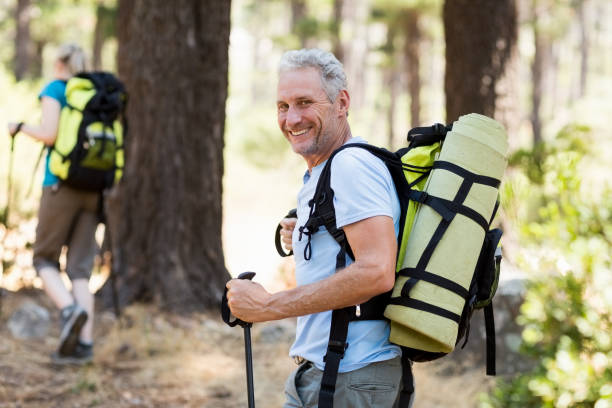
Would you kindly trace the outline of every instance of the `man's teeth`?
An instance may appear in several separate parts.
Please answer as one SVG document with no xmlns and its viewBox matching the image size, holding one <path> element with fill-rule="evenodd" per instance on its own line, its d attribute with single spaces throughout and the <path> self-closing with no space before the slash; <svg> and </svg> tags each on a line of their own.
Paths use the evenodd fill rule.
<svg viewBox="0 0 612 408">
<path fill-rule="evenodd" d="M 296 131 L 291 131 L 292 136 L 298 136 L 303 134 L 307 132 L 309 130 L 307 129 L 302 129 L 304 130 Z"/>
</svg>

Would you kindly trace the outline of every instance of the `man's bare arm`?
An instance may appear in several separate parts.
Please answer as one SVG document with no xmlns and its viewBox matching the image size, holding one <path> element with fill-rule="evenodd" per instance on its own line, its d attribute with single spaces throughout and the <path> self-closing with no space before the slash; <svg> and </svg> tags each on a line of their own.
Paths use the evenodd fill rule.
<svg viewBox="0 0 612 408">
<path fill-rule="evenodd" d="M 372 297 L 390 290 L 393 286 L 395 277 L 395 265 L 397 246 L 392 218 L 385 216 L 375 216 L 346 226 L 343 228 L 355 256 L 355 262 L 346 268 L 323 280 L 289 290 L 271 294 L 257 283 L 235 279 L 228 282 L 228 304 L 234 315 L 242 320 L 251 322 L 266 321 L 311 314 L 364 303 Z"/>
</svg>

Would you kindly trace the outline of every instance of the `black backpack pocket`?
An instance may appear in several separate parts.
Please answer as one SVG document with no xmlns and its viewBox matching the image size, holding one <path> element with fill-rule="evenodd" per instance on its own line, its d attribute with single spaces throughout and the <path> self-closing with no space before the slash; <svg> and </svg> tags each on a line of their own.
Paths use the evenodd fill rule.
<svg viewBox="0 0 612 408">
<path fill-rule="evenodd" d="M 477 264 L 474 278 L 475 286 L 475 296 L 473 308 L 478 309 L 482 308 L 490 304 L 497 290 L 499 279 L 501 256 L 501 250 L 499 243 L 501 239 L 502 233 L 501 229 L 495 228 L 486 233 L 483 245 Z"/>
</svg>

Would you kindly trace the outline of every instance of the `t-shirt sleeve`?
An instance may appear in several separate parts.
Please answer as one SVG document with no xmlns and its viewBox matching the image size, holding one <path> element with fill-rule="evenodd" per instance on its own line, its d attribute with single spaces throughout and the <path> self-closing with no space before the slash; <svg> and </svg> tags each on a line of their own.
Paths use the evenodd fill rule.
<svg viewBox="0 0 612 408">
<path fill-rule="evenodd" d="M 339 153 L 332 159 L 330 184 L 334 192 L 334 205 L 336 212 L 336 223 L 338 228 L 368 218 L 381 215 L 393 218 L 393 210 L 392 203 L 396 193 L 391 176 L 385 164 L 379 159 L 363 149 L 357 148 L 348 148 Z"/>
<path fill-rule="evenodd" d="M 57 100 L 60 104 L 64 96 L 64 91 L 65 89 L 63 85 L 60 81 L 52 81 L 43 88 L 38 96 L 39 99 L 42 99 L 44 97 L 50 97 Z"/>
</svg>

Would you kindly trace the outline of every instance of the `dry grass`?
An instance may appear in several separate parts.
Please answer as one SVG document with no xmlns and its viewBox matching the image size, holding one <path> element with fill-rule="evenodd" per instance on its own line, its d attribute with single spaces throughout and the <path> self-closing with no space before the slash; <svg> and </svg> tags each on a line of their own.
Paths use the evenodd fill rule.
<svg viewBox="0 0 612 408">
<path fill-rule="evenodd" d="M 40 292 L 8 292 L 3 298 L 3 313 L 0 333 L 0 407 L 216 407 L 223 408 L 246 406 L 246 384 L 244 370 L 244 348 L 241 328 L 232 329 L 224 325 L 216 315 L 196 315 L 185 317 L 162 313 L 152 306 L 136 305 L 126 309 L 120 322 L 107 312 L 96 316 L 97 337 L 94 364 L 84 367 L 57 367 L 51 364 L 48 355 L 56 347 L 58 330 L 51 330 L 48 336 L 42 339 L 22 341 L 12 338 L 4 323 L 14 309 L 27 297 L 33 297 L 36 302 L 50 308 L 48 302 Z M 288 342 L 261 342 L 258 335 L 265 324 L 253 329 L 256 399 L 263 406 L 281 406 L 284 379 L 293 367 L 293 363 L 287 358 Z"/>
<path fill-rule="evenodd" d="M 96 343 L 94 364 L 84 367 L 58 367 L 51 364 L 49 354 L 57 345 L 57 315 L 53 313 L 52 329 L 45 338 L 33 340 L 17 340 L 12 337 L 5 324 L 14 310 L 28 298 L 53 311 L 52 305 L 39 289 L 18 292 L 6 292 L 2 299 L 2 314 L 0 321 L 0 408 L 53 407 L 198 407 L 231 408 L 245 407 L 247 402 L 242 329 L 227 327 L 216 314 L 198 314 L 187 317 L 164 313 L 149 305 L 136 305 L 126 308 L 120 322 L 109 311 L 96 315 Z M 416 408 L 436 408 L 440 407 L 469 408 L 476 407 L 478 393 L 486 390 L 491 384 L 481 367 L 466 370 L 450 366 L 443 361 L 414 365 L 417 388 Z M 278 338 L 271 340 L 264 332 L 272 324 L 257 324 L 252 330 L 256 406 L 267 408 L 282 407 L 284 381 L 295 365 L 287 356 L 291 340 L 292 321 L 279 324 L 288 329 Z"/>
</svg>

